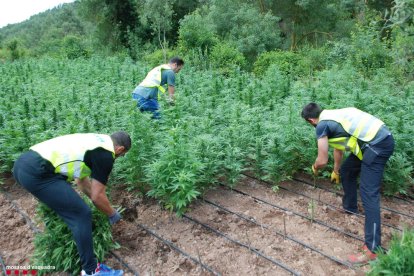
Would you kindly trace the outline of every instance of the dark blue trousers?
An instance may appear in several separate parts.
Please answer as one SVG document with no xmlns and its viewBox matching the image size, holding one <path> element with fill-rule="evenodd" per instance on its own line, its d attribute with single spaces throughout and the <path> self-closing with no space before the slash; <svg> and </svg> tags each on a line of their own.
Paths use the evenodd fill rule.
<svg viewBox="0 0 414 276">
<path fill-rule="evenodd" d="M 152 99 L 150 98 L 146 99 L 143 97 L 137 94 L 133 93 L 132 95 L 133 99 L 137 101 L 137 106 L 141 112 L 150 112 L 153 114 L 152 118 L 155 119 L 160 119 L 161 117 L 159 110 L 159 104 L 157 100 L 156 99 Z"/>
<path fill-rule="evenodd" d="M 343 202 L 344 209 L 354 213 L 358 213 L 357 202 L 357 177 L 360 176 L 360 181 L 359 190 L 365 213 L 365 243 L 369 250 L 374 251 L 378 249 L 381 245 L 381 228 L 380 205 L 380 191 L 383 174 L 386 163 L 392 154 L 394 149 L 394 140 L 392 134 L 380 142 L 374 145 L 370 145 L 363 149 L 363 160 L 361 160 L 351 153 L 341 166 L 340 174 L 344 191 Z"/>
<path fill-rule="evenodd" d="M 13 171 L 14 177 L 22 186 L 59 215 L 69 227 L 75 240 L 80 257 L 82 267 L 87 273 L 95 270 L 97 266 L 97 261 L 94 255 L 93 249 L 92 230 L 92 215 L 91 210 L 88 206 L 66 180 L 65 176 L 54 173 L 54 168 L 49 162 L 45 160 L 37 153 L 32 150 L 21 155 L 17 160 L 14 165 Z"/>
</svg>

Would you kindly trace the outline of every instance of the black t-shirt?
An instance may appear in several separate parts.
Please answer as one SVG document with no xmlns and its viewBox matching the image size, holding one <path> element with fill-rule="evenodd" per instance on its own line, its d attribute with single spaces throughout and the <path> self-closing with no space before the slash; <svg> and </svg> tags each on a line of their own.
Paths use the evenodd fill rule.
<svg viewBox="0 0 414 276">
<path fill-rule="evenodd" d="M 326 136 L 329 138 L 327 139 L 333 138 L 344 137 L 348 137 L 351 135 L 350 134 L 346 132 L 342 126 L 342 125 L 335 121 L 331 120 L 321 120 L 323 121 L 319 121 L 316 127 L 316 138 L 319 139 Z"/>
<path fill-rule="evenodd" d="M 85 164 L 91 169 L 91 173 L 90 177 L 106 185 L 108 181 L 109 176 L 113 168 L 114 160 L 113 156 L 111 152 L 102 148 L 96 148 L 85 153 L 84 160 Z"/>
</svg>

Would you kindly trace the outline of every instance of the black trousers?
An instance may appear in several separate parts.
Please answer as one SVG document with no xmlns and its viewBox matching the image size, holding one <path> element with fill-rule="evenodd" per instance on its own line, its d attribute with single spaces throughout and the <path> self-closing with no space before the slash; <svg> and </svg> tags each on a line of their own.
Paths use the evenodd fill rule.
<svg viewBox="0 0 414 276">
<path fill-rule="evenodd" d="M 360 176 L 360 181 L 359 190 L 365 213 L 365 224 L 364 228 L 365 234 L 365 243 L 369 250 L 374 251 L 378 249 L 381 245 L 381 228 L 380 205 L 380 193 L 381 183 L 385 166 L 387 162 L 394 150 L 394 140 L 391 134 L 387 138 L 375 145 L 367 147 L 364 151 L 362 161 L 352 154 L 345 160 L 341 167 L 340 174 L 344 191 L 343 202 L 344 209 L 354 213 L 358 213 L 357 202 L 357 177 Z"/>
<path fill-rule="evenodd" d="M 80 257 L 83 270 L 87 272 L 94 271 L 97 266 L 97 261 L 94 255 L 93 249 L 92 228 L 92 215 L 91 210 L 88 206 L 66 180 L 65 176 L 54 173 L 54 168 L 49 162 L 45 160 L 37 153 L 33 151 L 28 151 L 20 156 L 15 162 L 13 170 L 14 177 L 22 186 L 59 215 L 69 227 L 75 240 Z"/>
</svg>

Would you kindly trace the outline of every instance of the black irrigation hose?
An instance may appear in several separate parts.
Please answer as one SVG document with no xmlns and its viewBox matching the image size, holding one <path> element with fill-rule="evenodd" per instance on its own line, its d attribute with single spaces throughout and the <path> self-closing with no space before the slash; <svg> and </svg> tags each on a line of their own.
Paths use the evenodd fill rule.
<svg viewBox="0 0 414 276">
<path fill-rule="evenodd" d="M 193 257 L 178 247 L 176 246 L 170 241 L 163 238 L 150 229 L 143 225 L 138 223 L 137 226 L 140 227 L 161 241 L 166 244 L 171 248 L 183 255 L 187 258 L 191 260 L 197 264 L 199 264 L 202 268 L 207 270 L 214 275 L 222 276 L 221 275 L 219 272 L 217 272 L 199 260 Z"/>
<path fill-rule="evenodd" d="M 318 249 L 299 240 L 291 236 L 282 233 L 258 222 L 253 218 L 249 216 L 250 217 L 247 217 L 238 213 L 232 211 L 216 203 L 206 199 L 203 199 L 205 202 L 214 206 L 231 214 L 235 215 L 240 218 L 251 223 L 261 227 L 262 228 L 270 230 L 270 231 L 275 233 L 285 238 L 301 245 L 304 247 L 309 249 L 317 253 L 318 253 L 334 262 L 352 269 L 355 270 L 355 269 L 350 263 L 342 261 L 333 256 L 326 254 Z"/>
<path fill-rule="evenodd" d="M 133 269 L 118 255 L 112 251 L 109 251 L 110 254 L 117 260 L 126 268 L 128 269 L 128 271 L 132 272 L 134 276 L 138 276 L 139 275 L 138 272 L 137 272 Z"/>
<path fill-rule="evenodd" d="M 345 212 L 349 212 L 344 209 L 323 201 L 304 194 L 302 193 L 297 192 L 277 184 L 277 186 L 281 189 L 292 193 L 298 195 L 311 199 L 317 202 L 321 203 L 330 207 L 336 210 L 342 211 Z M 244 173 L 241 174 L 257 181 L 262 182 L 269 185 L 273 185 L 273 184 L 269 182 L 264 180 L 258 179 L 254 177 Z M 392 228 L 399 231 L 403 231 L 403 230 L 393 225 L 386 223 L 383 222 L 382 225 Z M 365 216 L 361 214 L 350 212 L 351 214 L 364 218 Z"/>
<path fill-rule="evenodd" d="M 209 230 L 213 232 L 217 235 L 223 237 L 228 240 L 240 246 L 245 248 L 263 258 L 269 261 L 287 271 L 294 275 L 300 275 L 300 274 L 279 261 L 275 260 L 272 258 L 263 254 L 257 249 L 253 248 L 248 245 L 241 242 L 237 240 L 235 240 L 227 236 L 221 232 L 189 216 L 184 214 L 183 217 L 184 217 L 193 222 L 199 224 Z"/>
<path fill-rule="evenodd" d="M 401 212 L 391 208 L 381 206 L 380 208 L 391 212 L 396 213 L 403 216 L 410 217 L 408 218 L 414 219 L 414 216 L 404 213 Z M 320 189 L 333 193 L 339 196 L 343 196 L 343 194 L 339 192 L 331 190 L 331 189 L 320 186 L 317 185 L 316 187 Z M 294 180 L 305 184 L 311 186 L 315 187 L 312 183 L 310 183 L 302 179 L 296 178 L 291 178 Z"/>
<path fill-rule="evenodd" d="M 25 221 L 29 226 L 29 227 L 35 234 L 42 233 L 42 231 L 37 227 L 36 226 L 28 215 L 23 211 L 20 208 L 15 202 L 12 197 L 9 193 L 3 190 L 0 190 L 0 192 L 4 194 L 7 200 L 11 203 L 13 207 L 25 220 Z M 129 270 L 135 274 L 133 275 L 138 275 L 138 273 L 137 273 L 133 270 L 123 261 L 121 257 L 117 256 L 111 251 L 109 251 L 119 262 Z M 4 265 L 3 261 L 1 259 L 1 255 L 0 257 L 0 262 L 2 263 L 2 267 Z M 6 275 L 6 273 L 3 274 Z"/>
<path fill-rule="evenodd" d="M 393 197 L 402 201 L 405 201 L 409 203 L 414 203 L 413 200 L 414 200 L 414 196 L 412 195 L 408 195 L 408 194 L 404 196 L 410 198 L 408 199 L 407 199 L 403 197 L 394 195 L 391 197 Z"/>
<path fill-rule="evenodd" d="M 11 195 L 7 192 L 3 190 L 0 190 L 5 196 L 6 198 L 17 212 L 23 217 L 25 221 L 29 226 L 30 228 L 35 234 L 43 232 L 33 223 L 33 222 L 30 218 L 25 212 L 21 210 L 13 199 Z"/>
<path fill-rule="evenodd" d="M 219 184 L 223 186 L 230 190 L 235 192 L 252 198 L 257 201 L 261 202 L 265 204 L 284 211 L 292 213 L 298 216 L 307 220 L 309 220 L 310 219 L 306 216 L 302 214 L 274 204 L 246 193 L 242 191 L 238 190 L 234 188 L 230 188 L 225 185 L 221 183 Z M 314 222 L 330 229 L 345 235 L 357 240 L 364 242 L 365 241 L 361 238 L 351 233 L 346 232 L 333 226 L 327 224 L 317 219 L 313 219 L 313 223 Z"/>
<path fill-rule="evenodd" d="M 5 276 L 6 274 L 6 267 L 4 262 L 1 256 L 2 253 L 0 251 L 0 261 L 3 273 L 4 273 Z"/>
</svg>

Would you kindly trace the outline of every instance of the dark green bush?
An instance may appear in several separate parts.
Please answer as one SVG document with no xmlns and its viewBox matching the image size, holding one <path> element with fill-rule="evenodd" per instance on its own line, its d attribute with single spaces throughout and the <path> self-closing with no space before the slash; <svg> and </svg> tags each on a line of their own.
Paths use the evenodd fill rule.
<svg viewBox="0 0 414 276">
<path fill-rule="evenodd" d="M 164 57 L 164 51 L 161 49 L 159 49 L 145 55 L 144 55 L 143 59 L 145 62 L 147 64 L 152 67 L 153 67 L 157 66 L 161 64 L 168 63 L 169 59 L 173 57 L 178 55 L 176 50 L 168 49 L 166 49 L 166 60 Z"/>
<path fill-rule="evenodd" d="M 81 57 L 89 57 L 90 55 L 83 43 L 81 38 L 77 36 L 69 35 L 63 39 L 63 52 L 66 57 L 70 59 L 73 59 Z"/>
<path fill-rule="evenodd" d="M 211 51 L 212 47 L 218 43 L 218 39 L 214 31 L 214 25 L 202 15 L 200 10 L 197 10 L 191 14 L 185 16 L 180 22 L 179 37 L 179 41 L 178 45 L 182 52 L 186 52 L 190 50 L 196 49 L 200 49 L 207 52 Z"/>
<path fill-rule="evenodd" d="M 274 64 L 279 68 L 280 72 L 287 75 L 291 74 L 295 74 L 298 69 L 297 67 L 301 57 L 297 54 L 295 52 L 287 51 L 276 50 L 276 51 L 265 52 L 259 56 L 253 67 L 253 72 L 258 76 L 263 76 L 269 67 Z"/>
<path fill-rule="evenodd" d="M 235 47 L 229 43 L 221 43 L 214 46 L 210 56 L 211 64 L 223 74 L 227 75 L 231 73 L 234 69 L 238 67 L 242 68 L 246 65 L 246 61 L 242 53 Z"/>
</svg>

